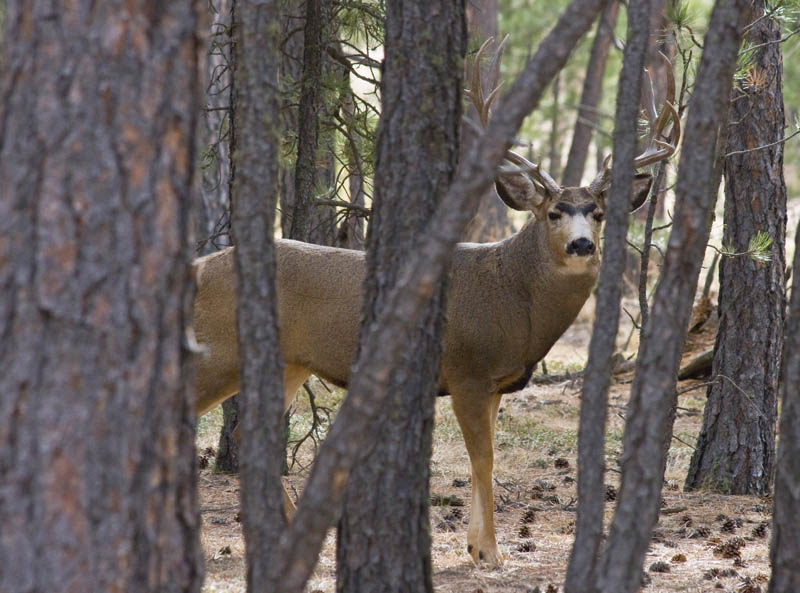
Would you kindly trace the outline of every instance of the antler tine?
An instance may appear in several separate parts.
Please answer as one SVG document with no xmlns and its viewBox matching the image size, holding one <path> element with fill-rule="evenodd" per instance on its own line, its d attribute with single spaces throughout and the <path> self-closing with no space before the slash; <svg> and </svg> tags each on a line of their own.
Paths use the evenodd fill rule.
<svg viewBox="0 0 800 593">
<path fill-rule="evenodd" d="M 679 114 L 673 103 L 675 98 L 675 87 L 674 75 L 671 62 L 663 53 L 659 52 L 666 65 L 667 81 L 667 90 L 664 104 L 655 121 L 651 121 L 650 143 L 646 150 L 634 159 L 634 164 L 638 168 L 669 158 L 676 151 L 680 136 L 681 130 Z M 670 118 L 673 122 L 672 130 L 669 136 L 665 136 L 663 132 Z"/>
<path fill-rule="evenodd" d="M 647 92 L 646 106 L 648 121 L 651 123 L 657 119 L 658 113 L 655 102 L 656 96 L 652 76 L 650 69 L 645 69 L 647 76 L 647 83 L 644 88 Z"/>
<path fill-rule="evenodd" d="M 517 153 L 511 150 L 506 150 L 506 159 L 517 166 L 519 170 L 529 172 L 534 179 L 550 193 L 554 195 L 560 195 L 563 189 L 546 171 L 542 170 L 540 165 L 533 163 Z"/>
<path fill-rule="evenodd" d="M 502 85 L 502 80 L 485 98 L 483 93 L 480 64 L 483 54 L 493 41 L 494 37 L 488 37 L 481 46 L 476 55 L 472 73 L 471 82 L 472 88 L 465 90 L 466 95 L 470 98 L 478 113 L 481 124 L 484 128 L 488 125 L 489 113 L 492 104 L 497 96 Z M 529 173 L 537 183 L 545 188 L 550 193 L 556 195 L 562 193 L 562 188 L 538 165 L 532 163 L 520 155 L 510 150 L 506 151 L 506 159 L 518 167 L 512 173 Z M 492 70 L 497 65 L 504 50 L 508 38 L 507 34 L 499 44 L 492 62 Z M 504 171 L 509 175 L 513 171 Z"/>
<path fill-rule="evenodd" d="M 484 98 L 481 78 L 480 63 L 483 53 L 494 40 L 494 37 L 488 37 L 484 42 L 479 49 L 476 55 L 472 71 L 471 88 L 465 91 L 472 101 L 478 113 L 482 126 L 486 127 L 488 120 L 488 116 L 490 104 L 494 97 L 497 90 L 496 89 L 489 94 L 490 101 L 486 101 Z"/>
<path fill-rule="evenodd" d="M 496 51 L 491 64 L 490 71 L 494 72 L 495 70 L 499 72 L 499 64 L 502 58 L 507 42 L 509 37 L 508 33 L 502 40 L 499 44 Z"/>
</svg>

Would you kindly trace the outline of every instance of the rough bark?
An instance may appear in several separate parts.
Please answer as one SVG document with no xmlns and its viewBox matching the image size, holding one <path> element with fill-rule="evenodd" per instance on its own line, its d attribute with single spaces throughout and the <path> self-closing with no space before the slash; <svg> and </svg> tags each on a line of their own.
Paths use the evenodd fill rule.
<svg viewBox="0 0 800 593">
<path fill-rule="evenodd" d="M 206 255 L 216 250 L 230 246 L 229 226 L 230 222 L 230 177 L 229 173 L 230 159 L 229 145 L 230 97 L 232 74 L 232 48 L 231 9 L 233 0 L 220 0 L 209 7 L 212 19 L 211 34 L 207 55 L 208 79 L 205 91 L 206 107 L 201 127 L 201 143 L 209 156 L 202 159 L 201 169 L 202 179 L 198 212 L 196 216 L 198 255 Z"/>
<path fill-rule="evenodd" d="M 598 108 L 602 95 L 602 89 L 609 50 L 614 36 L 614 32 L 619 10 L 619 0 L 608 0 L 599 20 L 586 71 L 577 118 L 561 184 L 569 187 L 581 185 L 584 170 L 590 144 L 599 119 Z"/>
<path fill-rule="evenodd" d="M 304 23 L 302 69 L 300 84 L 300 101 L 298 111 L 298 122 L 297 157 L 295 165 L 294 194 L 288 237 L 317 244 L 332 244 L 335 236 L 335 213 L 331 207 L 314 205 L 320 189 L 324 166 L 319 160 L 320 142 L 320 117 L 323 111 L 323 39 L 324 19 L 329 18 L 326 1 L 322 0 L 307 0 Z"/>
<path fill-rule="evenodd" d="M 608 391 L 619 322 L 622 279 L 625 266 L 626 242 L 629 215 L 628 200 L 633 183 L 641 77 L 647 47 L 650 3 L 640 2 L 628 6 L 628 29 L 622 71 L 618 85 L 614 138 L 614 166 L 606 213 L 603 253 L 597 293 L 596 314 L 584 378 L 581 402 L 578 443 L 579 453 L 578 495 L 579 499 L 575 541 L 572 549 L 565 585 L 565 592 L 594 591 L 597 556 L 603 533 L 605 452 L 605 432 Z"/>
<path fill-rule="evenodd" d="M 655 292 L 650 321 L 643 338 L 646 342 L 640 351 L 627 415 L 622 460 L 622 480 L 608 545 L 599 580 L 599 590 L 603 593 L 626 593 L 636 591 L 641 584 L 642 564 L 657 517 L 666 459 L 664 444 L 671 434 L 676 398 L 675 384 L 703 254 L 708 240 L 710 211 L 719 181 L 715 166 L 718 132 L 726 121 L 726 107 L 741 37 L 742 15 L 749 4 L 748 0 L 718 0 L 714 7 L 698 71 L 696 87 L 690 105 L 678 175 L 674 221 L 659 285 Z"/>
<path fill-rule="evenodd" d="M 208 56 L 210 78 L 206 93 L 207 110 L 205 116 L 207 143 L 214 156 L 213 160 L 203 172 L 200 213 L 197 218 L 199 232 L 198 255 L 204 255 L 231 245 L 230 230 L 230 196 L 232 191 L 230 129 L 233 109 L 231 99 L 234 66 L 231 19 L 234 0 L 222 0 L 214 6 L 211 47 Z M 234 396 L 222 403 L 223 423 L 220 433 L 215 461 L 215 470 L 227 473 L 239 473 L 239 448 L 234 436 L 234 430 L 238 421 L 238 397 Z"/>
<path fill-rule="evenodd" d="M 800 227 L 795 236 L 792 295 L 786 327 L 783 356 L 783 377 L 780 425 L 780 437 L 778 449 L 770 559 L 772 567 L 772 573 L 768 591 L 772 593 L 793 593 L 800 590 L 800 566 L 797 561 L 800 556 L 800 542 L 797 536 L 800 531 L 800 437 Z"/>
<path fill-rule="evenodd" d="M 282 124 L 286 142 L 297 142 L 296 134 L 299 129 L 298 120 L 298 102 L 293 88 L 299 85 L 302 77 L 303 51 L 303 25 L 305 3 L 301 0 L 291 0 L 284 4 L 281 16 L 281 25 L 284 37 L 280 59 L 281 105 Z M 280 208 L 282 237 L 290 237 L 292 214 L 295 202 L 295 164 L 288 159 L 282 159 L 280 165 Z M 296 154 L 296 144 L 290 144 Z"/>
<path fill-rule="evenodd" d="M 272 586 L 286 593 L 300 593 L 313 569 L 326 531 L 339 515 L 345 487 L 354 465 L 364 458 L 368 444 L 375 439 L 375 419 L 380 417 L 388 397 L 389 373 L 384 371 L 396 360 L 404 344 L 403 339 L 419 322 L 444 275 L 452 251 L 481 195 L 490 187 L 498 166 L 525 116 L 536 107 L 546 86 L 563 66 L 577 42 L 589 27 L 601 8 L 601 0 L 573 0 L 509 91 L 484 135 L 484 140 L 471 150 L 431 220 L 424 241 L 405 263 L 398 282 L 361 346 L 360 355 L 351 378 L 348 395 L 321 449 L 293 520 L 273 558 Z"/>
<path fill-rule="evenodd" d="M 367 240 L 367 275 L 361 336 L 362 341 L 386 304 L 389 292 L 396 283 L 407 255 L 418 248 L 430 219 L 453 178 L 458 157 L 463 62 L 466 40 L 463 2 L 406 0 L 387 4 L 385 54 L 381 90 L 383 114 L 378 140 L 374 198 Z M 346 593 L 377 592 L 432 591 L 431 542 L 429 514 L 429 472 L 434 414 L 442 347 L 445 281 L 439 283 L 398 359 L 381 372 L 390 372 L 389 397 L 378 430 L 380 436 L 367 458 L 353 470 L 338 531 L 337 590 Z"/>
<path fill-rule="evenodd" d="M 155 12 L 147 2 L 75 2 L 54 7 L 47 3 L 12 1 L 6 5 L 0 131 L 0 336 L 0 485 L 0 592 L 9 593 L 96 591 L 158 592 L 198 592 L 203 583 L 195 477 L 193 397 L 187 388 L 189 353 L 184 343 L 191 293 L 188 273 L 191 193 L 200 84 L 197 64 L 201 15 L 190 1 L 175 1 Z"/>
<path fill-rule="evenodd" d="M 464 234 L 463 241 L 490 242 L 499 240 L 509 235 L 511 227 L 506 208 L 495 192 L 493 187 L 482 197 L 478 209 Z M 498 38 L 498 0 L 476 0 L 467 2 L 466 8 L 468 39 L 470 47 L 478 47 L 489 37 Z M 482 64 L 482 78 L 485 82 L 484 87 L 490 90 L 497 85 L 499 77 L 499 62 L 492 68 L 492 61 L 487 61 Z M 461 137 L 461 154 L 463 158 L 478 139 L 471 130 L 463 129 Z M 466 60 L 465 65 L 465 81 L 471 80 L 472 70 L 476 65 L 473 60 Z M 479 123 L 477 112 L 471 104 L 466 111 L 465 117 L 469 117 L 474 123 Z"/>
<path fill-rule="evenodd" d="M 224 401 L 221 406 L 223 418 L 223 424 L 220 432 L 217 451 L 215 459 L 215 468 L 218 472 L 236 474 L 239 472 L 239 458 L 240 456 L 239 445 L 235 438 L 235 429 L 239 421 L 239 396 L 237 395 Z"/>
<path fill-rule="evenodd" d="M 712 373 L 718 380 L 708 388 L 703 422 L 684 487 L 688 490 L 706 488 L 726 494 L 767 494 L 771 489 L 775 459 L 775 429 L 783 336 L 785 297 L 784 269 L 785 263 L 786 188 L 783 173 L 784 113 L 782 91 L 781 31 L 779 23 L 771 18 L 761 18 L 765 9 L 763 0 L 757 0 L 753 5 L 750 20 L 760 19 L 747 29 L 746 38 L 750 44 L 763 46 L 755 51 L 749 73 L 732 91 L 727 152 L 735 153 L 725 159 L 726 191 L 723 244 L 740 253 L 747 252 L 750 240 L 761 230 L 773 239 L 770 262 L 759 262 L 748 256 L 724 257 L 720 263 L 719 326 L 716 337 Z M 758 150 L 748 150 L 768 143 L 775 146 Z"/>
<path fill-rule="evenodd" d="M 266 584 L 269 572 L 268 552 L 276 547 L 285 523 L 281 481 L 282 453 L 285 444 L 282 372 L 278 337 L 274 253 L 274 216 L 277 197 L 280 117 L 277 92 L 280 36 L 278 2 L 261 0 L 237 0 L 234 15 L 236 46 L 233 170 L 232 225 L 236 247 L 235 255 L 238 345 L 241 363 L 241 429 L 242 441 L 240 449 L 242 518 L 246 550 L 248 592 L 273 590 Z"/>
</svg>

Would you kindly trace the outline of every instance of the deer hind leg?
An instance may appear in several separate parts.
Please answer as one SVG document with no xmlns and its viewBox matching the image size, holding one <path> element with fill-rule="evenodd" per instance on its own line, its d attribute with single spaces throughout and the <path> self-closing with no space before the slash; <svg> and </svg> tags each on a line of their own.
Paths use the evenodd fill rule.
<svg viewBox="0 0 800 593">
<path fill-rule="evenodd" d="M 306 368 L 296 365 L 286 364 L 284 371 L 284 393 L 285 409 L 288 409 L 295 397 L 297 391 L 301 387 L 311 374 Z M 283 494 L 284 506 L 287 517 L 291 518 L 297 509 L 294 502 L 283 486 Z"/>
<path fill-rule="evenodd" d="M 491 395 L 487 393 L 461 394 L 453 393 L 453 407 L 462 432 L 470 459 L 472 472 L 472 504 L 468 534 L 468 550 L 476 564 L 484 562 L 492 566 L 499 566 L 503 560 L 496 542 L 493 517 L 494 507 L 492 481 L 494 424 L 501 399 L 501 395 Z"/>
<path fill-rule="evenodd" d="M 288 409 L 294 398 L 298 389 L 306 380 L 311 373 L 303 367 L 295 365 L 286 365 L 284 371 L 284 409 Z M 296 507 L 293 501 L 284 487 L 282 487 L 284 506 L 287 517 L 291 518 L 295 511 Z M 234 429 L 233 435 L 236 442 L 240 443 L 240 425 L 238 422 Z"/>
</svg>

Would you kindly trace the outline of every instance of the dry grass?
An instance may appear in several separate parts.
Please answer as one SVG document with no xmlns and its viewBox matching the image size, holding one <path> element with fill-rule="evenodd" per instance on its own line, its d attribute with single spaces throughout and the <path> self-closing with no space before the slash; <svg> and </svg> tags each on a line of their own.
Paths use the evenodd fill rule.
<svg viewBox="0 0 800 593">
<path fill-rule="evenodd" d="M 466 550 L 466 534 L 469 512 L 469 462 L 447 397 L 438 399 L 431 486 L 431 494 L 461 497 L 466 507 L 432 506 L 434 583 L 439 593 L 533 592 L 537 586 L 544 592 L 551 583 L 560 591 L 572 542 L 575 516 L 577 423 L 580 382 L 555 385 L 530 387 L 504 399 L 497 430 L 495 502 L 498 540 L 507 560 L 501 570 L 489 570 L 474 566 Z M 752 497 L 726 497 L 704 493 L 681 493 L 681 487 L 699 427 L 705 393 L 701 390 L 682 396 L 674 434 L 688 445 L 675 440 L 670 451 L 661 517 L 644 565 L 650 582 L 643 590 L 655 593 L 738 591 L 745 578 L 767 590 L 769 530 L 759 526 L 770 519 L 771 502 Z M 199 477 L 206 557 L 206 592 L 239 592 L 244 590 L 243 542 L 238 521 L 238 482 L 235 477 L 218 475 L 203 469 Z M 585 362 L 588 326 L 586 321 L 571 329 L 548 356 L 550 373 L 579 368 Z M 617 383 L 610 392 L 611 413 L 606 450 L 609 466 L 613 468 L 621 450 L 624 408 L 630 384 Z M 335 591 L 334 538 L 330 533 L 315 574 L 307 591 Z M 202 421 L 198 443 L 201 448 L 214 444 L 219 419 L 212 416 Z M 713 333 L 693 337 L 692 352 L 699 352 L 713 342 Z M 289 490 L 300 489 L 304 478 L 299 471 L 288 479 Z M 745 539 L 738 558 L 730 539 L 739 536 Z M 607 485 L 617 488 L 619 475 L 611 470 L 607 475 Z M 615 502 L 609 501 L 605 510 L 609 523 Z M 325 403 L 331 403 L 339 395 L 326 395 Z"/>
</svg>

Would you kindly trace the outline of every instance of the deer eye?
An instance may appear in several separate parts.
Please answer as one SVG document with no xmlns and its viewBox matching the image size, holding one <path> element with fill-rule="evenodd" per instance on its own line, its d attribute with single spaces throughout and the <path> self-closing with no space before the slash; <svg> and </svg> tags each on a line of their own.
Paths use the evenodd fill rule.
<svg viewBox="0 0 800 593">
<path fill-rule="evenodd" d="M 553 221 L 558 220 L 562 218 L 562 214 L 555 212 L 549 212 L 548 214 L 548 218 Z"/>
<path fill-rule="evenodd" d="M 604 220 L 604 215 L 602 212 L 598 212 L 592 215 L 597 222 L 602 222 L 603 218 Z"/>
</svg>

